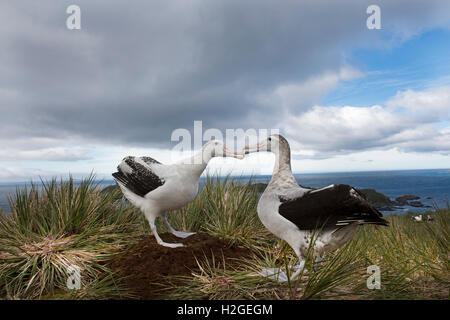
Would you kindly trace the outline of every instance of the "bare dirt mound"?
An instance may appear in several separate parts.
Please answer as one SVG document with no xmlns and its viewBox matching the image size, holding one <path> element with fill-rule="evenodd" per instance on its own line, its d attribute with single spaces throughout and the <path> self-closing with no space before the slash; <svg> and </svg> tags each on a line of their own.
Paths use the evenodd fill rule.
<svg viewBox="0 0 450 320">
<path fill-rule="evenodd" d="M 225 259 L 226 265 L 236 265 L 241 258 L 251 256 L 251 251 L 247 248 L 235 245 L 231 245 L 228 241 L 216 238 L 205 233 L 196 234 L 184 239 L 177 238 L 170 234 L 166 233 L 160 235 L 163 240 L 170 243 L 182 243 L 186 246 L 177 248 L 169 248 L 158 245 L 154 237 L 150 236 L 146 237 L 136 244 L 130 247 L 121 254 L 106 264 L 121 276 L 127 277 L 124 284 L 135 294 L 142 299 L 164 299 L 164 292 L 160 284 L 167 283 L 168 276 L 180 275 L 189 276 L 193 270 L 199 269 L 196 259 L 201 262 L 207 259 L 212 262 L 213 256 L 216 263 L 220 263 Z"/>
</svg>

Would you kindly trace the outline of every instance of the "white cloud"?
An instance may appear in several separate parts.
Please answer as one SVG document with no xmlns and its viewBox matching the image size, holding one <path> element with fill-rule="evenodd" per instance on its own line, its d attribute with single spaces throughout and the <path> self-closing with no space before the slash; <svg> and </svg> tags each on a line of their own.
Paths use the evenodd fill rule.
<svg viewBox="0 0 450 320">
<path fill-rule="evenodd" d="M 89 147 L 85 146 L 82 147 L 83 141 L 74 137 L 46 138 L 39 137 L 21 138 L 11 137 L 13 138 L 0 137 L 0 161 L 21 161 L 25 160 L 38 161 L 73 161 L 86 160 L 90 158 L 89 153 Z"/>
<path fill-rule="evenodd" d="M 419 152 L 423 153 L 432 152 L 438 152 L 448 156 L 450 153 L 450 130 L 448 129 L 439 130 L 433 125 L 423 125 L 416 128 L 404 131 L 385 140 L 387 146 L 391 143 L 400 149 L 409 152 Z M 450 157 L 448 161 L 450 164 Z"/>
<path fill-rule="evenodd" d="M 292 142 L 292 147 L 298 150 L 292 154 L 298 158 L 326 158 L 336 155 L 373 149 L 383 149 L 396 148 L 408 152 L 436 152 L 444 154 L 450 154 L 450 133 L 447 127 L 439 129 L 439 125 L 449 118 L 450 106 L 450 87 L 440 87 L 421 91 L 414 91 L 410 90 L 397 93 L 396 96 L 386 102 L 387 107 L 377 105 L 369 107 L 345 106 L 317 106 L 297 116 L 290 115 L 285 117 L 280 125 Z"/>
<path fill-rule="evenodd" d="M 357 171 L 392 170 L 430 169 L 435 168 L 449 168 L 449 156 L 437 153 L 414 153 L 401 151 L 400 149 L 394 147 L 383 150 L 368 150 L 356 152 L 349 154 L 338 155 L 334 157 L 323 159 L 303 159 L 299 160 L 293 159 L 292 164 L 293 171 L 297 173 L 322 172 Z M 269 166 L 267 169 L 271 169 Z"/>
<path fill-rule="evenodd" d="M 55 147 L 50 148 L 46 148 L 37 150 L 16 150 L 6 149 L 0 150 L 0 158 L 4 161 L 9 161 L 13 160 L 17 161 L 26 160 L 55 161 L 73 161 L 86 160 L 90 158 L 90 157 L 86 155 L 86 151 L 82 148 L 78 147 L 73 148 Z"/>
<path fill-rule="evenodd" d="M 318 102 L 322 96 L 336 89 L 339 85 L 340 81 L 347 81 L 364 76 L 362 72 L 350 66 L 346 66 L 335 72 L 328 71 L 322 74 L 311 77 L 304 81 L 298 82 L 292 82 L 279 85 L 270 91 L 261 93 L 256 95 L 255 99 L 257 103 L 275 108 L 284 112 L 291 112 L 297 114 L 305 111 Z"/>
<path fill-rule="evenodd" d="M 428 92 L 407 91 L 399 94 L 388 103 L 388 110 L 378 105 L 369 108 L 316 106 L 324 95 L 338 88 L 341 82 L 363 76 L 362 72 L 346 64 L 345 56 L 355 49 L 399 45 L 399 37 L 404 40 L 427 29 L 449 27 L 448 1 L 400 0 L 383 4 L 383 29 L 378 32 L 368 31 L 364 24 L 365 10 L 371 0 L 359 1 L 281 1 L 275 6 L 271 0 L 237 1 L 233 0 L 184 2 L 150 1 L 133 5 L 127 2 L 110 5 L 108 1 L 85 1 L 80 5 L 85 13 L 82 32 L 69 32 L 64 25 L 64 15 L 67 4 L 63 2 L 26 0 L 0 3 L 0 39 L 4 50 L 0 50 L 0 164 L 6 168 L 0 177 L 32 175 L 41 171 L 33 168 L 50 168 L 49 172 L 69 172 L 89 173 L 92 169 L 109 177 L 118 162 L 127 154 L 151 155 L 166 163 L 173 159 L 169 156 L 170 132 L 176 128 L 190 128 L 194 120 L 204 120 L 205 126 L 218 128 L 243 127 L 285 128 L 292 140 L 295 156 L 325 160 L 338 154 L 351 154 L 373 148 L 390 148 L 394 146 L 411 152 L 425 150 L 447 151 L 448 132 L 435 126 L 438 117 L 447 116 L 445 89 Z M 245 171 L 259 166 L 254 163 L 230 161 L 229 165 L 216 158 L 211 166 L 234 168 L 237 162 Z M 403 115 L 397 110 L 402 104 L 405 109 Z M 18 165 L 9 162 L 24 161 Z"/>
<path fill-rule="evenodd" d="M 373 147 L 381 145 L 381 140 L 388 136 L 408 128 L 408 123 L 396 115 L 379 106 L 365 107 L 366 108 L 352 106 L 336 107 L 331 107 L 315 106 L 313 109 L 297 117 L 292 117 L 286 120 L 284 129 L 287 135 L 298 142 L 301 146 L 318 151 L 338 153 L 345 150 L 359 150 Z"/>
<path fill-rule="evenodd" d="M 433 89 L 409 93 L 408 108 L 392 103 L 400 94 L 389 100 L 389 108 L 378 105 L 368 107 L 346 106 L 317 106 L 307 108 L 298 115 L 292 115 L 288 109 L 296 105 L 297 92 L 302 92 L 306 94 L 311 91 L 310 97 L 315 97 L 314 86 L 319 92 L 322 84 L 324 93 L 331 87 L 338 85 L 339 79 L 349 78 L 343 71 L 339 74 L 327 75 L 309 80 L 289 92 L 288 86 L 278 90 L 288 104 L 286 113 L 280 117 L 279 127 L 291 142 L 294 170 L 306 172 L 322 171 L 357 170 L 390 169 L 401 168 L 399 158 L 406 160 L 410 154 L 409 168 L 429 166 L 438 166 L 445 167 L 444 160 L 450 152 L 450 126 L 438 127 L 439 122 L 425 115 L 434 113 L 430 108 L 422 108 L 426 114 L 416 115 L 417 106 L 427 101 L 439 101 L 443 99 L 433 96 L 442 94 L 442 89 L 437 90 Z M 80 138 L 72 137 L 64 138 L 0 139 L 0 158 L 3 162 L 23 160 L 30 162 L 21 168 L 11 162 L 3 167 L 0 179 L 4 181 L 40 176 L 47 177 L 69 172 L 80 178 L 93 170 L 101 178 L 110 179 L 118 164 L 125 155 L 141 156 L 146 155 L 153 157 L 164 163 L 171 163 L 189 155 L 173 151 L 166 148 L 151 148 L 87 143 Z M 242 161 L 234 159 L 215 159 L 207 166 L 210 172 L 219 171 L 223 174 L 270 174 L 273 164 L 273 157 L 266 154 L 259 154 L 248 157 Z M 51 170 L 38 170 L 46 161 L 52 161 Z M 420 163 L 419 159 L 423 159 L 428 157 L 434 161 Z M 445 104 L 440 104 L 439 110 L 445 110 Z M 399 112 L 400 107 L 405 110 Z M 418 101 L 413 100 L 418 96 Z"/>
<path fill-rule="evenodd" d="M 398 92 L 395 97 L 386 102 L 387 106 L 393 109 L 398 108 L 403 108 L 411 112 L 424 114 L 443 120 L 450 119 L 450 86 L 445 86 L 422 91 L 409 90 Z"/>
<path fill-rule="evenodd" d="M 0 166 L 0 182 L 12 182 L 21 181 L 26 182 L 31 180 L 35 181 L 39 181 L 40 177 L 49 177 L 56 176 L 58 172 L 52 172 L 52 171 L 33 168 L 25 168 L 18 166 Z"/>
</svg>

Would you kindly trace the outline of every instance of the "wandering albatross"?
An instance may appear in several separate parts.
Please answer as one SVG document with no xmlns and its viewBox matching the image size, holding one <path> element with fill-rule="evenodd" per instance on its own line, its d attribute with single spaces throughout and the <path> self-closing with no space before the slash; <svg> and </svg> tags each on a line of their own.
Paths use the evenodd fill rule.
<svg viewBox="0 0 450 320">
<path fill-rule="evenodd" d="M 197 196 L 199 178 L 210 160 L 214 157 L 233 157 L 242 159 L 244 155 L 233 152 L 226 148 L 221 141 L 214 140 L 205 144 L 200 151 L 191 157 L 170 165 L 165 165 L 149 157 L 135 157 L 129 156 L 123 159 L 117 168 L 118 172 L 112 174 L 124 195 L 131 203 L 142 211 L 149 222 L 151 230 L 155 237 L 158 244 L 172 248 L 180 247 L 184 245 L 180 243 L 166 243 L 158 235 L 155 224 L 155 219 L 160 216 L 164 223 L 172 234 L 181 238 L 185 238 L 196 233 L 188 233 L 177 231 L 168 223 L 166 216 L 167 211 L 181 208 L 193 200 Z"/>
<path fill-rule="evenodd" d="M 364 224 L 388 225 L 387 221 L 382 218 L 382 214 L 367 202 L 366 197 L 355 188 L 345 184 L 335 184 L 319 189 L 310 189 L 299 186 L 292 173 L 290 159 L 290 148 L 286 139 L 280 135 L 272 135 L 254 146 L 244 146 L 245 153 L 265 151 L 274 153 L 276 158 L 271 180 L 258 202 L 257 210 L 259 218 L 266 228 L 278 237 L 286 241 L 292 247 L 301 262 L 291 279 L 293 280 L 299 275 L 303 267 L 308 247 L 314 234 L 315 239 L 314 248 L 314 256 L 317 262 L 322 261 L 323 254 L 327 251 L 339 248 L 353 236 L 356 226 Z M 277 268 L 263 270 L 260 274 L 282 281 L 287 281 L 286 275 Z"/>
</svg>

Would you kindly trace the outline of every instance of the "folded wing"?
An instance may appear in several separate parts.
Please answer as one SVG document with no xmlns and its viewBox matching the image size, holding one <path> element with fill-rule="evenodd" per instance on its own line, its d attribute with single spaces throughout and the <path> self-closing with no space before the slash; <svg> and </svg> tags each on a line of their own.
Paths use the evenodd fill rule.
<svg viewBox="0 0 450 320">
<path fill-rule="evenodd" d="M 112 174 L 114 178 L 126 188 L 135 194 L 143 197 L 150 192 L 161 186 L 165 183 L 164 179 L 154 173 L 151 167 L 152 164 L 159 164 L 161 163 L 149 157 L 125 157 L 117 169 L 119 171 Z"/>
<path fill-rule="evenodd" d="M 389 223 L 382 218 L 382 214 L 379 211 L 369 204 L 365 196 L 356 189 L 348 185 L 340 184 L 317 190 L 308 191 L 299 197 L 289 199 L 280 196 L 279 214 L 294 223 L 300 230 L 311 230 L 317 228 L 321 228 L 324 230 L 334 229 L 348 225 L 352 223 L 386 225 Z"/>
</svg>

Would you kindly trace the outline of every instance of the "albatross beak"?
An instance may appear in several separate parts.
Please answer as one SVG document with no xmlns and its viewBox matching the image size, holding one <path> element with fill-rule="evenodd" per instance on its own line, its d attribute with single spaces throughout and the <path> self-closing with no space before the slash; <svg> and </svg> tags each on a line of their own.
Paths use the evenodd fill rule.
<svg viewBox="0 0 450 320">
<path fill-rule="evenodd" d="M 244 157 L 244 152 L 234 152 L 229 149 L 225 146 L 224 145 L 223 152 L 224 157 L 233 157 L 239 159 L 243 159 Z"/>
<path fill-rule="evenodd" d="M 251 146 L 246 145 L 243 150 L 245 154 L 248 154 L 261 151 L 265 151 L 264 146 L 264 141 L 262 141 L 255 145 Z"/>
</svg>

